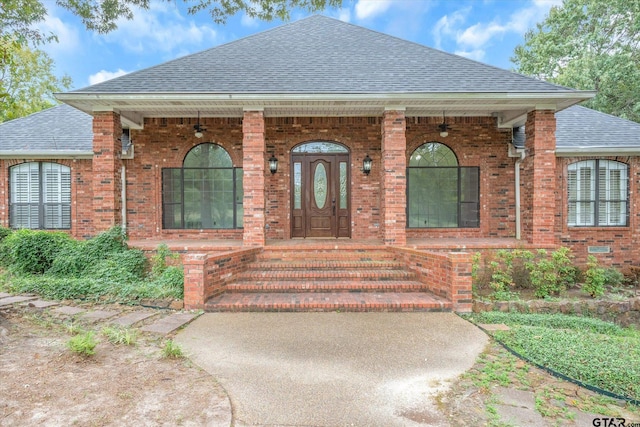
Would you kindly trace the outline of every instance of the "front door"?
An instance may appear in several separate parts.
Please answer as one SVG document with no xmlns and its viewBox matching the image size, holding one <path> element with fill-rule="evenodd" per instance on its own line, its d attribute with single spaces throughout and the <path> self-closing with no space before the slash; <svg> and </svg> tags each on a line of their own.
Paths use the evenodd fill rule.
<svg viewBox="0 0 640 427">
<path fill-rule="evenodd" d="M 316 237 L 325 238 L 350 237 L 349 181 L 348 154 L 334 153 L 297 153 L 292 153 L 292 180 L 291 185 L 292 191 L 292 237 Z"/>
</svg>

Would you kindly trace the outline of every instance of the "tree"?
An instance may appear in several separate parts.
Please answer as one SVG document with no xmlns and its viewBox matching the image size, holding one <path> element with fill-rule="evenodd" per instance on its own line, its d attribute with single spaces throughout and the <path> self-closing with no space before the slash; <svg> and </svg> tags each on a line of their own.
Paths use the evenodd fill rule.
<svg viewBox="0 0 640 427">
<path fill-rule="evenodd" d="M 54 102 L 51 93 L 71 86 L 68 78 L 56 79 L 51 72 L 53 61 L 43 52 L 34 50 L 40 44 L 57 40 L 55 34 L 46 34 L 34 28 L 35 24 L 44 20 L 46 16 L 45 0 L 2 0 L 0 9 L 0 121 L 50 106 Z M 194 14 L 207 10 L 215 23 L 225 23 L 227 18 L 243 10 L 249 17 L 265 20 L 271 20 L 275 18 L 288 19 L 290 9 L 301 8 L 312 12 L 321 10 L 328 6 L 339 6 L 343 0 L 192 0 L 194 4 L 188 8 L 188 13 Z M 116 20 L 123 18 L 132 20 L 135 8 L 148 10 L 151 0 L 56 0 L 56 3 L 80 17 L 87 29 L 101 33 L 107 33 L 117 28 Z M 38 96 L 44 97 L 41 101 Z M 170 2 L 176 0 L 164 0 Z"/>
<path fill-rule="evenodd" d="M 289 17 L 289 11 L 296 8 L 300 8 L 313 12 L 321 10 L 328 6 L 339 6 L 343 0 L 191 0 L 194 4 L 188 8 L 188 14 L 195 14 L 207 10 L 215 23 L 224 24 L 227 18 L 239 12 L 245 12 L 249 17 L 264 20 L 272 20 L 277 17 L 286 21 Z M 151 0 L 56 0 L 57 4 L 67 9 L 81 18 L 87 29 L 101 33 L 107 33 L 117 28 L 116 21 L 121 18 L 133 19 L 135 8 L 148 10 Z M 32 40 L 42 39 L 45 35 L 33 30 L 31 25 L 44 19 L 47 10 L 43 5 L 43 0 L 4 0 L 0 9 L 0 27 L 3 33 L 18 33 Z M 164 0 L 170 2 L 176 0 Z"/>
<path fill-rule="evenodd" d="M 8 50 L 11 60 L 5 63 L 0 70 L 0 80 L 3 86 L 4 96 L 2 102 L 3 106 L 0 110 L 0 123 L 9 120 L 27 115 L 55 105 L 56 101 L 51 94 L 71 88 L 71 79 L 67 76 L 60 78 L 56 77 L 53 72 L 53 61 L 45 52 L 35 49 L 30 49 L 26 44 L 14 43 L 8 46 Z"/>
<path fill-rule="evenodd" d="M 596 97 L 588 102 L 586 106 L 614 115 L 640 122 L 640 0 L 564 0 L 563 5 L 552 7 L 547 18 L 525 34 L 524 44 L 516 47 L 515 55 L 512 59 L 518 72 L 572 88 L 598 91 Z"/>
</svg>

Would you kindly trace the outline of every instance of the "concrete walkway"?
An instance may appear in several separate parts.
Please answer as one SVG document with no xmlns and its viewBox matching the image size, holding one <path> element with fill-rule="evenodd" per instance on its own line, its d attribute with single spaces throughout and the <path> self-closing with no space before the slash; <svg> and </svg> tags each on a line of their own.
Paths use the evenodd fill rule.
<svg viewBox="0 0 640 427">
<path fill-rule="evenodd" d="M 202 315 L 176 336 L 176 340 L 197 364 L 216 377 L 229 393 L 233 407 L 236 426 L 261 425 L 316 426 L 385 426 L 450 425 L 436 409 L 432 395 L 447 388 L 450 382 L 472 366 L 489 339 L 483 332 L 451 313 L 331 313 L 213 313 Z"/>
</svg>

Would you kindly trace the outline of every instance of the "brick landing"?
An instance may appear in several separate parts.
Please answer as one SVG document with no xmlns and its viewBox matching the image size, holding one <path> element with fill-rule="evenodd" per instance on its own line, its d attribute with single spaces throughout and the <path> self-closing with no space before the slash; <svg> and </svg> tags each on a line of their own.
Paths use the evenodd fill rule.
<svg viewBox="0 0 640 427">
<path fill-rule="evenodd" d="M 209 300 L 205 305 L 205 310 L 213 312 L 220 311 L 231 312 L 235 311 L 268 312 L 297 312 L 320 311 L 371 312 L 440 311 L 451 311 L 452 303 L 427 292 L 387 292 L 381 293 L 357 292 L 338 292 L 328 293 L 320 292 L 278 293 L 272 292 L 268 293 L 227 293 Z"/>
<path fill-rule="evenodd" d="M 245 270 L 234 275 L 233 280 L 226 284 L 223 293 L 207 300 L 204 306 L 206 311 L 367 311 L 451 311 L 452 303 L 427 291 L 427 285 L 418 281 L 415 273 L 407 268 L 403 260 L 383 246 L 352 242 L 336 244 L 332 242 L 305 242 L 299 245 L 291 244 L 264 247 L 253 262 L 248 263 Z"/>
</svg>

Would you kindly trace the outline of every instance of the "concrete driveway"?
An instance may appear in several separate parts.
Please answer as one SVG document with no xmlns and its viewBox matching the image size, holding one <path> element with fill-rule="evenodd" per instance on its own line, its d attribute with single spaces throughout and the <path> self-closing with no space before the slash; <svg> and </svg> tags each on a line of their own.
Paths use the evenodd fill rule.
<svg viewBox="0 0 640 427">
<path fill-rule="evenodd" d="M 236 426 L 261 425 L 302 426 L 377 426 L 450 425 L 436 409 L 432 396 L 447 387 L 453 379 L 471 367 L 487 342 L 487 335 L 452 313 L 333 313 L 211 313 L 201 316 L 178 335 L 176 340 L 198 365 L 216 377 L 229 393 L 233 408 Z"/>
</svg>

